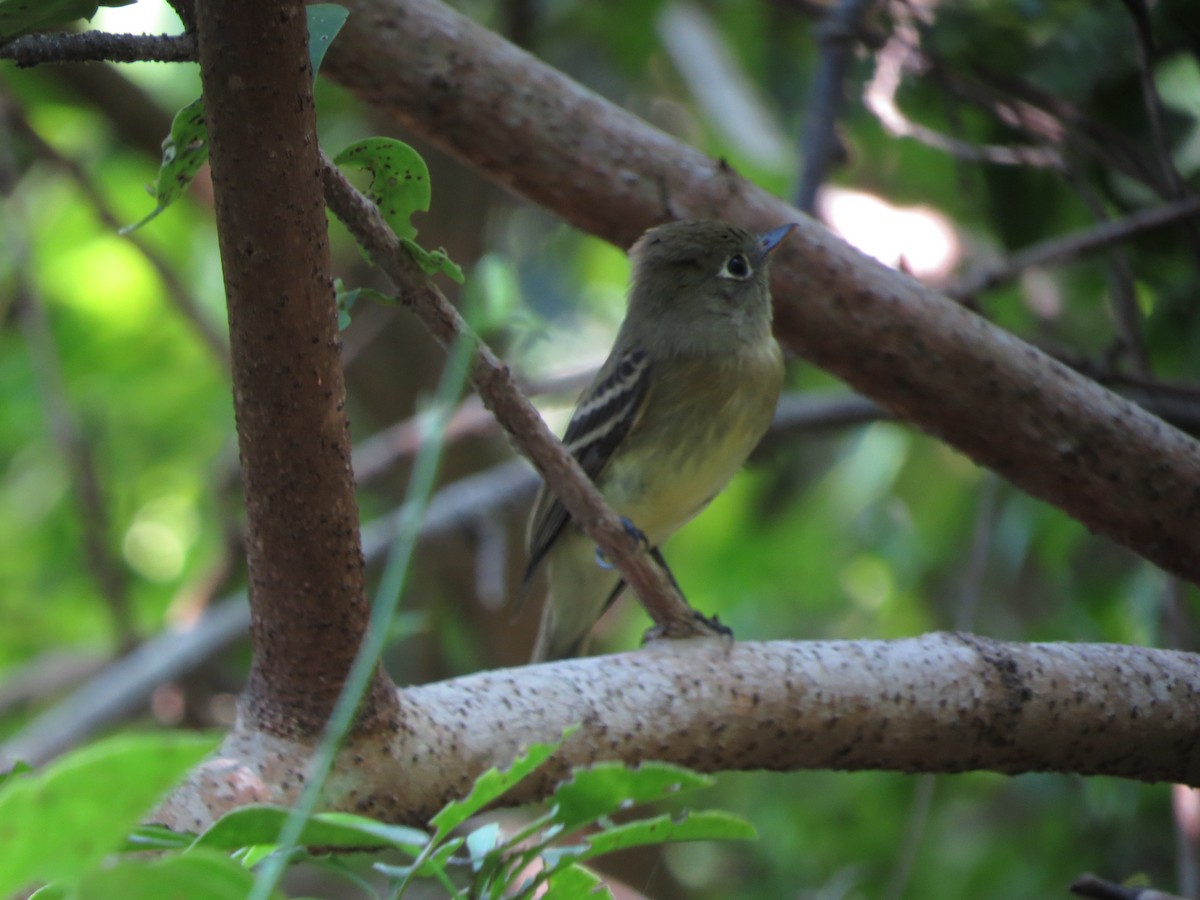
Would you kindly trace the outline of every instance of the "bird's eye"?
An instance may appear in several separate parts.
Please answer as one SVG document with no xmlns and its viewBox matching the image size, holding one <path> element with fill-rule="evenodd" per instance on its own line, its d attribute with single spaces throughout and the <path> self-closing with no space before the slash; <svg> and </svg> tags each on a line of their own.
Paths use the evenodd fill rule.
<svg viewBox="0 0 1200 900">
<path fill-rule="evenodd" d="M 719 275 L 720 277 L 731 278 L 737 280 L 744 280 L 750 277 L 753 273 L 752 268 L 747 258 L 744 254 L 739 253 L 730 257 L 725 263 Z"/>
</svg>

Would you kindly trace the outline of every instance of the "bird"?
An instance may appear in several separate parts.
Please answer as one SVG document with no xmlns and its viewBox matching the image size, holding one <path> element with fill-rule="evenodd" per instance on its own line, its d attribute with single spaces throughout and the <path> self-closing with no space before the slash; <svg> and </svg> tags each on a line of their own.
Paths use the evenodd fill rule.
<svg viewBox="0 0 1200 900">
<path fill-rule="evenodd" d="M 612 508 L 661 563 L 660 546 L 723 490 L 768 429 L 783 384 L 783 355 L 772 333 L 772 306 L 768 276 L 769 256 L 798 226 L 792 222 L 760 234 L 723 220 L 672 221 L 647 230 L 630 249 L 632 265 L 626 315 L 606 360 L 579 399 L 562 440 Z M 532 655 L 533 662 L 567 658 L 583 652 L 592 626 L 621 593 L 624 583 L 544 484 L 532 507 L 526 537 L 528 560 L 523 583 L 528 586 L 544 564 L 549 589 Z"/>
</svg>

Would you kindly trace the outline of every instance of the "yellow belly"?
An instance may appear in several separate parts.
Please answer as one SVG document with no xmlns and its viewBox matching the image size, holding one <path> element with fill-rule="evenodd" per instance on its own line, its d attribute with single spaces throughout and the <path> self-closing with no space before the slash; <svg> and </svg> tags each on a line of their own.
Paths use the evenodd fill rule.
<svg viewBox="0 0 1200 900">
<path fill-rule="evenodd" d="M 767 348 L 721 360 L 698 359 L 682 362 L 655 373 L 644 412 L 627 437 L 618 458 L 599 476 L 600 487 L 617 513 L 624 516 L 645 533 L 652 546 L 658 546 L 695 515 L 722 490 L 745 461 L 770 424 L 782 382 L 782 358 L 773 340 Z"/>
</svg>

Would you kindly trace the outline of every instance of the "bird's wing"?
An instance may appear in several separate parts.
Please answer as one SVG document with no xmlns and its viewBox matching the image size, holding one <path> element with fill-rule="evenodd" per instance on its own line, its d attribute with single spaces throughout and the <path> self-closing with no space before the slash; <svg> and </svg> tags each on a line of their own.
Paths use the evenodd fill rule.
<svg viewBox="0 0 1200 900">
<path fill-rule="evenodd" d="M 562 441 L 590 478 L 596 480 L 643 411 L 650 381 L 650 363 L 646 351 L 634 347 L 611 360 L 580 399 Z M 569 513 L 554 494 L 544 485 L 540 489 L 531 518 L 527 540 L 529 559 L 525 574 L 527 582 L 569 520 Z"/>
</svg>

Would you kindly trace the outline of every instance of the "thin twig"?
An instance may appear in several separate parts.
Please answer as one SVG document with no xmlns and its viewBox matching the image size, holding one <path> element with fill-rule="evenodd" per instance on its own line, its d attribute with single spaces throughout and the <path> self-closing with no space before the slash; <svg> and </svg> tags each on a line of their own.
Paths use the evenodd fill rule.
<svg viewBox="0 0 1200 900">
<path fill-rule="evenodd" d="M 419 414 L 393 424 L 363 440 L 353 448 L 353 465 L 357 482 L 360 486 L 380 475 L 398 462 L 416 453 L 421 426 Z M 464 438 L 491 435 L 498 432 L 499 427 L 494 416 L 488 412 L 477 395 L 471 395 L 462 401 L 447 423 L 446 441 L 452 443 Z M 537 382 L 521 384 L 527 396 L 569 392 L 577 394 L 593 379 L 596 368 L 555 375 Z"/>
<path fill-rule="evenodd" d="M 913 64 L 941 84 L 953 95 L 991 114 L 1002 124 L 1026 133 L 1035 141 L 1061 146 L 1064 152 L 1080 154 L 1118 171 L 1160 193 L 1161 184 L 1154 171 L 1143 158 L 1141 151 L 1127 136 L 1086 114 L 1074 104 L 1006 72 L 995 71 L 978 63 L 973 64 L 968 73 L 959 72 L 931 51 L 919 48 L 920 55 Z"/>
<path fill-rule="evenodd" d="M 113 62 L 194 62 L 197 58 L 196 42 L 193 35 L 151 35 L 113 34 L 93 31 L 81 33 L 42 33 L 21 36 L 0 46 L 0 59 L 12 59 L 22 68 L 43 64 L 104 61 Z"/>
<path fill-rule="evenodd" d="M 1109 279 L 1113 317 L 1117 332 L 1115 352 L 1110 355 L 1115 359 L 1126 355 L 1132 362 L 1134 369 L 1140 373 L 1147 375 L 1151 372 L 1150 358 L 1142 335 L 1142 315 L 1137 302 L 1135 280 L 1127 248 L 1116 245 L 1106 257 Z M 1107 208 L 1088 183 L 1073 170 L 1068 170 L 1068 177 L 1082 201 L 1096 219 L 1102 224 L 1111 221 Z"/>
<path fill-rule="evenodd" d="M 906 71 L 921 73 L 934 79 L 953 95 L 989 113 L 1008 126 L 1025 132 L 1037 141 L 1076 149 L 1146 185 L 1165 197 L 1165 186 L 1155 171 L 1148 167 L 1138 147 L 1123 134 L 1088 116 L 1067 100 L 1049 93 L 1009 73 L 995 71 L 978 63 L 971 64 L 969 75 L 954 68 L 935 52 L 915 44 L 908 48 L 905 64 Z M 860 19 L 855 37 L 865 46 L 879 50 L 897 35 L 887 35 L 879 25 Z M 827 5 L 796 0 L 775 1 L 812 18 L 826 15 Z"/>
<path fill-rule="evenodd" d="M 1102 250 L 1146 232 L 1200 216 L 1200 198 L 1188 198 L 1159 207 L 1143 210 L 1117 220 L 1104 221 L 1095 226 L 1038 243 L 1016 253 L 999 266 L 966 277 L 945 293 L 958 301 L 966 301 L 984 291 L 1015 280 L 1027 269 L 1037 266 L 1059 265 L 1071 262 L 1085 255 Z"/>
<path fill-rule="evenodd" d="M 1071 893 L 1096 900 L 1185 900 L 1185 898 L 1146 887 L 1126 886 L 1102 879 L 1090 874 L 1086 874 L 1076 879 L 1069 887 Z"/>
<path fill-rule="evenodd" d="M 1059 168 L 1062 162 L 1060 152 L 1052 147 L 979 145 L 948 136 L 912 121 L 900 109 L 896 99 L 903 75 L 920 45 L 917 31 L 908 15 L 897 15 L 895 32 L 876 56 L 876 71 L 864 90 L 864 102 L 890 133 L 898 137 L 910 137 L 926 145 L 964 159 L 1003 165 L 1022 165 L 1043 168 Z"/>
<path fill-rule="evenodd" d="M 1155 83 L 1153 70 L 1154 44 L 1148 10 L 1143 0 L 1122 0 L 1134 23 L 1137 38 L 1136 42 L 1139 84 L 1156 154 L 1162 175 L 1172 195 L 1182 197 L 1187 193 L 1186 184 L 1175 164 L 1164 125 L 1164 111 L 1162 102 Z"/>
<path fill-rule="evenodd" d="M 7 669 L 0 690 L 0 716 L 6 717 L 15 712 L 38 706 L 50 698 L 91 679 L 112 662 L 112 655 L 72 647 L 67 649 L 52 649 L 23 664 Z"/>
<path fill-rule="evenodd" d="M 836 127 L 844 106 L 846 93 L 845 80 L 851 60 L 860 21 L 873 0 L 842 0 L 829 14 L 820 31 L 821 57 L 812 81 L 801 152 L 804 167 L 795 197 L 795 205 L 805 213 L 813 214 L 817 193 L 827 176 L 838 143 Z"/>
<path fill-rule="evenodd" d="M 809 108 L 804 127 L 804 141 L 799 152 L 805 167 L 796 190 L 796 208 L 812 214 L 816 204 L 817 194 L 827 177 L 838 142 L 838 121 L 846 101 L 846 73 L 850 65 L 859 24 L 873 0 L 841 0 L 821 27 L 821 60 L 812 79 L 812 88 L 809 94 Z"/>
<path fill-rule="evenodd" d="M 1171 199 L 1180 199 L 1192 194 L 1176 165 L 1164 123 L 1165 114 L 1161 98 L 1154 77 L 1153 66 L 1155 51 L 1149 11 L 1144 0 L 1122 0 L 1133 21 L 1137 37 L 1137 56 L 1139 84 L 1155 150 L 1155 156 L 1166 187 L 1165 196 Z M 1188 232 L 1194 256 L 1200 259 L 1200 228 L 1190 224 Z"/>
</svg>

